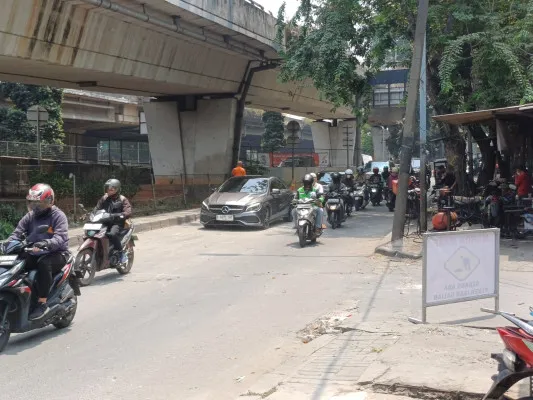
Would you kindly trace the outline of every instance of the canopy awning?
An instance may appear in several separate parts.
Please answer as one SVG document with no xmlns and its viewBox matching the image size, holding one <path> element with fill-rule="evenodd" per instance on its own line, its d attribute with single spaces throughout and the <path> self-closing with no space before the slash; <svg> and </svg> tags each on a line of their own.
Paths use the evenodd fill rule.
<svg viewBox="0 0 533 400">
<path fill-rule="evenodd" d="M 509 119 L 515 117 L 533 117 L 533 103 L 531 103 L 522 105 L 478 111 L 434 116 L 432 119 L 452 125 L 464 125 L 477 124 L 486 122 L 497 119 Z"/>
</svg>

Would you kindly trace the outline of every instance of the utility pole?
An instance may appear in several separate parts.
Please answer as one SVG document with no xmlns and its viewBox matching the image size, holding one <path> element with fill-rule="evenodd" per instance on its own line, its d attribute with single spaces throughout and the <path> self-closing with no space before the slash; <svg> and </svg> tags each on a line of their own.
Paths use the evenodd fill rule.
<svg viewBox="0 0 533 400">
<path fill-rule="evenodd" d="M 426 77 L 427 55 L 427 49 L 426 36 L 424 40 L 423 52 L 421 68 L 420 89 L 420 96 L 419 100 L 420 110 L 419 114 L 420 144 L 420 182 L 421 190 L 420 213 L 420 227 L 422 232 L 427 232 L 427 196 L 426 159 L 427 126 L 427 108 L 426 85 L 427 81 Z"/>
<path fill-rule="evenodd" d="M 349 169 L 350 167 L 350 161 L 349 152 L 351 147 L 354 148 L 351 145 L 352 140 L 350 138 L 351 132 L 349 132 L 349 126 L 345 126 L 345 133 L 344 131 L 345 138 L 342 140 L 344 141 L 343 145 L 346 149 L 346 168 Z"/>
<path fill-rule="evenodd" d="M 417 97 L 419 89 L 421 68 L 427 21 L 429 0 L 419 0 L 415 35 L 414 42 L 414 50 L 411 64 L 405 122 L 403 133 L 402 145 L 400 152 L 400 163 L 399 186 L 393 223 L 392 238 L 392 242 L 397 241 L 403 238 L 407 198 L 408 185 L 414 138 L 414 128 L 416 124 L 416 113 Z"/>
<path fill-rule="evenodd" d="M 362 162 L 361 143 L 361 129 L 362 125 L 361 104 L 361 99 L 358 95 L 355 100 L 356 107 L 357 111 L 356 115 L 355 138 L 353 158 L 353 164 L 356 168 L 360 166 Z"/>
</svg>

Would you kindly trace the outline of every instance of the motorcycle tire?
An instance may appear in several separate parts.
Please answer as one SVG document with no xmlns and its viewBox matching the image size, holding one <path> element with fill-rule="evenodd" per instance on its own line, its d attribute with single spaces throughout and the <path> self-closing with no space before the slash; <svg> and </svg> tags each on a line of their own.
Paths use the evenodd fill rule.
<svg viewBox="0 0 533 400">
<path fill-rule="evenodd" d="M 82 271 L 83 277 L 79 279 L 80 286 L 84 287 L 89 285 L 93 282 L 96 272 L 96 266 L 93 261 L 93 249 L 88 248 L 84 249 L 77 254 L 75 261 L 75 270 Z M 82 267 L 80 263 L 88 257 L 87 263 Z"/>
<path fill-rule="evenodd" d="M 301 248 L 304 248 L 306 244 L 306 230 L 305 225 L 301 227 L 298 227 L 298 231 L 299 243 Z"/>
<path fill-rule="evenodd" d="M 131 270 L 133 266 L 134 260 L 134 247 L 131 243 L 128 243 L 128 263 L 123 267 L 121 266 L 117 267 L 117 271 L 122 275 L 126 275 L 126 274 L 130 273 Z"/>
<path fill-rule="evenodd" d="M 77 298 L 75 295 L 74 299 L 76 302 L 72 310 L 64 317 L 56 323 L 53 324 L 56 329 L 62 329 L 66 328 L 71 325 L 72 322 L 76 314 L 77 308 Z"/>
<path fill-rule="evenodd" d="M 336 213 L 332 213 L 331 216 L 330 221 L 330 225 L 332 229 L 336 229 L 337 225 L 338 214 Z"/>
<path fill-rule="evenodd" d="M 394 212 L 394 208 L 392 207 L 388 207 L 388 208 L 390 212 Z"/>
<path fill-rule="evenodd" d="M 10 338 L 11 333 L 10 322 L 7 320 L 3 328 L 3 332 L 1 333 L 0 334 L 0 353 L 4 350 L 8 343 Z"/>
</svg>

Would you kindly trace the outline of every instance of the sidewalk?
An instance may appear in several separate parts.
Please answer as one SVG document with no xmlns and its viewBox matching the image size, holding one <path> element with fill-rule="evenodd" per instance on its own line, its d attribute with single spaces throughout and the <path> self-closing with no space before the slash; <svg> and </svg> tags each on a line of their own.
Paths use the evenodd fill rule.
<svg viewBox="0 0 533 400">
<path fill-rule="evenodd" d="M 172 226 L 179 225 L 199 220 L 200 216 L 200 209 L 189 209 L 191 210 L 186 210 L 149 216 L 137 218 L 133 218 L 136 233 L 164 228 Z M 83 227 L 71 229 L 69 230 L 70 242 L 70 246 L 77 246 L 82 243 L 83 237 Z"/>
<path fill-rule="evenodd" d="M 413 398 L 448 400 L 480 400 L 492 384 L 491 377 L 497 373 L 497 364 L 489 355 L 503 351 L 504 345 L 494 328 L 507 325 L 507 321 L 499 316 L 480 312 L 481 307 L 494 307 L 494 301 L 489 299 L 428 308 L 428 325 L 415 325 L 407 321 L 407 317 L 421 317 L 421 260 L 404 259 L 388 260 L 388 266 L 383 266 L 385 257 L 374 254 L 363 268 L 356 266 L 362 274 L 354 288 L 354 299 L 359 301 L 358 310 L 349 318 L 344 318 L 334 334 L 330 331 L 308 343 L 299 345 L 298 351 L 271 372 L 262 376 L 248 387 L 244 385 L 241 399 L 300 400 L 402 400 Z M 533 246 L 531 242 L 513 243 L 503 240 L 500 249 L 500 308 L 527 318 L 533 287 Z M 528 395 L 528 382 L 524 381 L 508 394 L 516 398 Z"/>
</svg>

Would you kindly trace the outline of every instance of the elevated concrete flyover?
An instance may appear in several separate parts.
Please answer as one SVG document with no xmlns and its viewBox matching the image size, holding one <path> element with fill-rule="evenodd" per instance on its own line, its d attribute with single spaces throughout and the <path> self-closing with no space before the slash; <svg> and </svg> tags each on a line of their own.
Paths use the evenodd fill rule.
<svg viewBox="0 0 533 400">
<path fill-rule="evenodd" d="M 277 79 L 276 62 L 278 57 L 274 42 L 276 19 L 247 0 L 204 1 L 195 0 L 3 0 L 3 11 L 0 15 L 0 80 L 142 96 L 158 101 L 145 104 L 146 117 L 156 176 L 171 176 L 184 173 L 218 173 L 228 170 L 238 151 L 244 106 L 284 112 L 314 119 L 347 118 L 352 116 L 349 109 L 332 110 L 331 104 L 320 100 L 317 91 L 310 85 L 281 84 Z"/>
</svg>

